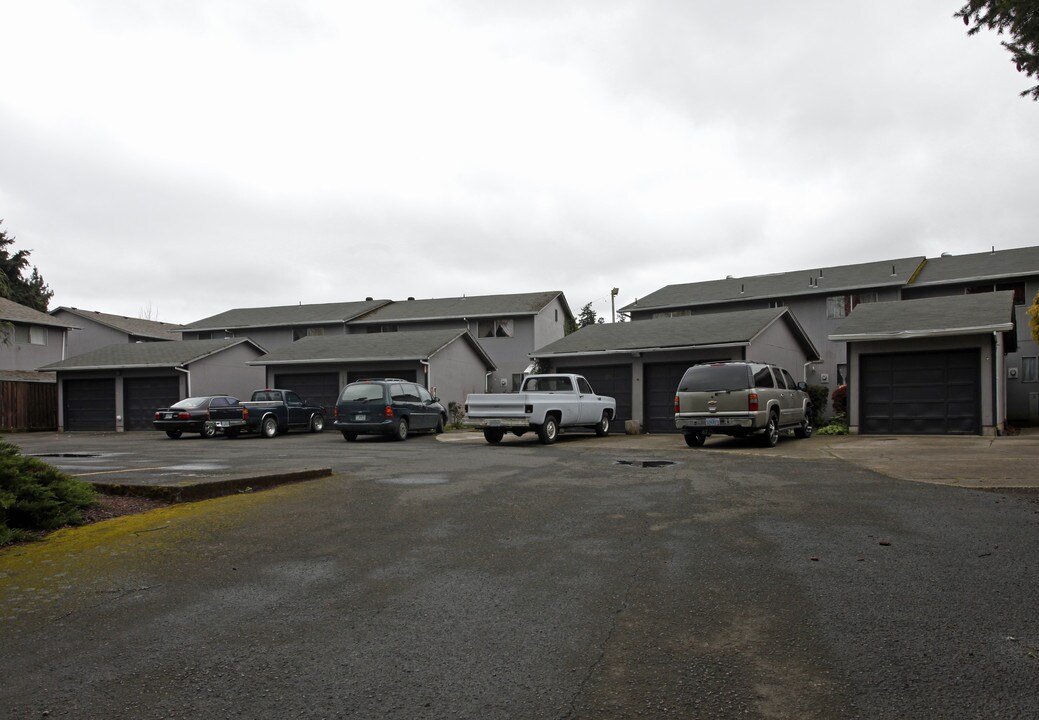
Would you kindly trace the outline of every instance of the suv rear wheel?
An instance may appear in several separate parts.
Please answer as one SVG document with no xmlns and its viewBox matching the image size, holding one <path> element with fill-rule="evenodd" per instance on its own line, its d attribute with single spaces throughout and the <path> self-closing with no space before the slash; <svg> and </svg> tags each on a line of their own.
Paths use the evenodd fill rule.
<svg viewBox="0 0 1039 720">
<path fill-rule="evenodd" d="M 814 429 L 812 421 L 813 410 L 809 405 L 805 411 L 805 415 L 800 425 L 795 430 L 795 437 L 802 439 L 806 439 L 812 436 Z"/>
<path fill-rule="evenodd" d="M 762 436 L 762 443 L 767 447 L 775 447 L 779 439 L 779 433 L 778 418 L 775 412 L 771 412 L 768 421 Z"/>
<path fill-rule="evenodd" d="M 408 437 L 409 428 L 407 419 L 403 418 L 400 418 L 397 423 L 394 435 L 394 440 L 403 441 Z"/>
</svg>

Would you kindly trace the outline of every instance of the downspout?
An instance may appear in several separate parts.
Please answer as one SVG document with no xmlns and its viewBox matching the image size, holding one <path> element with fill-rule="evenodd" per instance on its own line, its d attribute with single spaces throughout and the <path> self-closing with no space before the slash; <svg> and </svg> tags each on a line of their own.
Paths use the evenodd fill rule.
<svg viewBox="0 0 1039 720">
<path fill-rule="evenodd" d="M 493 371 L 489 371 L 485 373 L 485 382 L 484 393 L 490 393 L 490 389 L 489 380 L 490 377 L 493 373 Z"/>
<path fill-rule="evenodd" d="M 808 361 L 803 364 L 803 380 L 806 384 L 808 383 L 807 376 L 807 370 L 809 365 L 820 364 L 824 361 L 820 360 Z"/>
<path fill-rule="evenodd" d="M 994 341 L 994 373 L 995 377 L 994 392 L 995 415 L 994 419 L 995 431 L 997 436 L 1004 434 L 1005 430 L 1005 411 L 1006 400 L 1005 396 L 1006 388 L 1004 377 L 1004 371 L 1005 362 L 1003 346 L 1004 340 L 1002 332 L 993 331 Z"/>
<path fill-rule="evenodd" d="M 174 366 L 174 370 L 181 372 L 185 374 L 186 384 L 186 393 L 185 397 L 191 397 L 191 378 L 190 371 L 186 368 L 178 366 Z"/>
</svg>

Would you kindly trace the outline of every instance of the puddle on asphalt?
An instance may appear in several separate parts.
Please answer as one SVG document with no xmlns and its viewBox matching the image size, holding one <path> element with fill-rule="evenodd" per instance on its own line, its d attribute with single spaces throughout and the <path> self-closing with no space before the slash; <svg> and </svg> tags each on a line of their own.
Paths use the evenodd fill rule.
<svg viewBox="0 0 1039 720">
<path fill-rule="evenodd" d="M 656 468 L 665 467 L 677 464 L 675 461 L 663 460 L 616 460 L 615 464 L 623 465 L 642 468 Z"/>
<path fill-rule="evenodd" d="M 101 453 L 73 453 L 42 453 L 29 455 L 30 457 L 45 458 L 96 458 L 106 456 Z"/>
<path fill-rule="evenodd" d="M 381 484 L 402 485 L 431 485 L 447 483 L 449 479 L 447 475 L 443 474 L 429 474 L 425 475 L 415 475 L 392 478 L 381 479 L 377 481 Z"/>
</svg>

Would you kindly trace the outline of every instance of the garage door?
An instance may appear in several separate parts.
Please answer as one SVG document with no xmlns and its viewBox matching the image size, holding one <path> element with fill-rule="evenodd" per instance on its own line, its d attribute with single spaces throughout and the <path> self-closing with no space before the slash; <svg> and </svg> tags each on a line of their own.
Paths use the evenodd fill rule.
<svg viewBox="0 0 1039 720">
<path fill-rule="evenodd" d="M 174 375 L 164 377 L 134 378 L 125 378 L 123 383 L 124 408 L 123 413 L 125 430 L 153 430 L 152 422 L 155 410 L 161 407 L 167 407 L 181 399 L 179 378 Z"/>
<path fill-rule="evenodd" d="M 645 428 L 647 432 L 668 433 L 677 433 L 674 418 L 674 400 L 678 385 L 685 371 L 692 364 L 691 362 L 673 363 L 649 364 L 644 367 L 645 380 L 644 391 L 644 406 Z"/>
<path fill-rule="evenodd" d="M 311 404 L 323 406 L 328 417 L 330 417 L 339 393 L 339 373 L 334 371 L 329 373 L 293 373 L 275 374 L 274 379 L 275 387 L 292 390 Z"/>
<path fill-rule="evenodd" d="M 602 367 L 582 367 L 558 368 L 558 372 L 579 374 L 587 379 L 595 392 L 614 397 L 617 404 L 617 413 L 610 425 L 611 432 L 624 432 L 624 421 L 632 419 L 632 373 L 630 364 Z"/>
<path fill-rule="evenodd" d="M 862 356 L 860 373 L 861 391 L 860 429 L 862 433 L 885 434 L 980 434 L 980 353 L 977 349 L 964 351 L 870 355 Z"/>
<path fill-rule="evenodd" d="M 64 429 L 71 431 L 114 431 L 116 411 L 115 398 L 115 379 L 63 380 L 63 397 Z"/>
</svg>

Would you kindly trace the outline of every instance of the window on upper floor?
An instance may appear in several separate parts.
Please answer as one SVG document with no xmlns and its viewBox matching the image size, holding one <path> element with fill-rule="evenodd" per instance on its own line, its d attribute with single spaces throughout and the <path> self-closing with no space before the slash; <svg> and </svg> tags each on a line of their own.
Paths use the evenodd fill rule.
<svg viewBox="0 0 1039 720">
<path fill-rule="evenodd" d="M 1022 365 L 1021 382 L 1039 382 L 1039 357 L 1022 357 Z"/>
<path fill-rule="evenodd" d="M 395 324 L 384 324 L 382 325 L 370 325 L 366 327 L 366 333 L 371 334 L 393 332 L 397 332 L 399 327 Z"/>
<path fill-rule="evenodd" d="M 769 303 L 769 308 L 778 308 L 785 307 L 785 302 L 782 300 L 770 300 Z"/>
<path fill-rule="evenodd" d="M 656 319 L 687 316 L 692 315 L 692 311 L 688 309 L 684 309 L 682 310 L 664 311 L 652 313 L 652 319 Z"/>
<path fill-rule="evenodd" d="M 514 323 L 513 319 L 495 319 L 493 320 L 480 320 L 478 323 L 478 338 L 507 337 L 513 337 Z"/>
<path fill-rule="evenodd" d="M 307 327 L 305 328 L 293 328 L 293 341 L 299 340 L 305 337 L 318 336 L 322 336 L 326 333 L 324 327 Z"/>
<path fill-rule="evenodd" d="M 46 345 L 48 336 L 46 327 L 42 326 L 28 325 L 14 325 L 14 342 L 22 344 Z"/>
<path fill-rule="evenodd" d="M 1014 305 L 1025 305 L 1025 282 L 1014 282 L 1012 283 L 994 283 L 981 284 L 968 287 L 964 289 L 965 294 L 975 294 L 999 291 L 1012 291 L 1014 294 Z"/>
<path fill-rule="evenodd" d="M 834 319 L 847 317 L 852 311 L 856 307 L 860 304 L 878 302 L 878 292 L 868 292 L 864 293 L 838 296 L 831 296 L 827 298 L 827 318 Z"/>
</svg>

